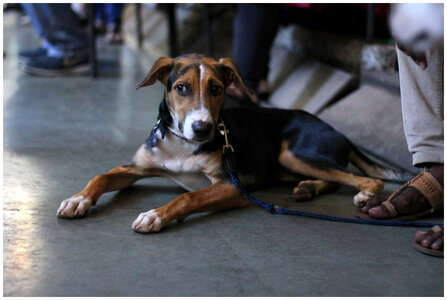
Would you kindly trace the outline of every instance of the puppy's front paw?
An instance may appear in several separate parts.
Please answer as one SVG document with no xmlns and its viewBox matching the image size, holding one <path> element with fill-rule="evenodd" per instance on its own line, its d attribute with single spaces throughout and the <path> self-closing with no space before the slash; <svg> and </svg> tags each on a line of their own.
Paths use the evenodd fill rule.
<svg viewBox="0 0 447 300">
<path fill-rule="evenodd" d="M 361 208 L 365 206 L 367 201 L 375 196 L 375 194 L 367 191 L 360 191 L 359 193 L 354 196 L 354 205 L 355 205 L 359 208 Z"/>
<path fill-rule="evenodd" d="M 159 232 L 164 226 L 166 224 L 155 210 L 150 210 L 150 211 L 143 213 L 140 214 L 136 220 L 132 223 L 132 227 L 134 231 L 141 233 Z"/>
<path fill-rule="evenodd" d="M 73 197 L 62 201 L 61 205 L 57 212 L 57 216 L 63 218 L 74 218 L 83 217 L 91 206 L 92 205 L 92 201 L 90 199 L 83 196 L 76 196 L 78 197 Z"/>
</svg>

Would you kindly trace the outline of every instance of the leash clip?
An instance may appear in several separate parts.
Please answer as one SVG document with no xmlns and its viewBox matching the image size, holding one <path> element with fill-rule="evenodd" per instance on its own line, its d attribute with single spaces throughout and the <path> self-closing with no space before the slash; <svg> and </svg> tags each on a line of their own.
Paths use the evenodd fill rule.
<svg viewBox="0 0 447 300">
<path fill-rule="evenodd" d="M 233 153 L 234 151 L 233 147 L 229 144 L 228 138 L 228 134 L 229 132 L 226 128 L 223 121 L 221 121 L 218 125 L 218 129 L 222 136 L 223 135 L 225 139 L 225 144 L 223 147 L 223 152 L 225 155 L 225 150 L 228 149 L 230 149 Z"/>
<path fill-rule="evenodd" d="M 156 131 L 159 127 L 159 126 L 161 119 L 158 119 L 156 123 L 153 128 L 153 131 Z"/>
</svg>

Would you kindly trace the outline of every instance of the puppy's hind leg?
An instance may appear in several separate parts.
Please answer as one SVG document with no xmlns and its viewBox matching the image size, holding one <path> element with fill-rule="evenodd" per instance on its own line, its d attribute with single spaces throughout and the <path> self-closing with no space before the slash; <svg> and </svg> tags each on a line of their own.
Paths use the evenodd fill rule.
<svg viewBox="0 0 447 300">
<path fill-rule="evenodd" d="M 314 167 L 297 157 L 287 149 L 287 144 L 283 143 L 279 157 L 279 161 L 281 165 L 296 173 L 326 181 L 340 183 L 353 186 L 361 190 L 355 197 L 354 195 L 354 204 L 359 207 L 363 207 L 368 199 L 375 195 L 379 194 L 382 190 L 384 185 L 381 180 L 359 176 L 332 168 L 324 170 Z"/>
<path fill-rule="evenodd" d="M 293 193 L 293 198 L 298 201 L 307 201 L 312 200 L 315 196 L 330 192 L 335 190 L 340 187 L 340 184 L 323 180 L 306 180 L 304 181 L 300 181 L 298 185 L 294 188 Z"/>
</svg>

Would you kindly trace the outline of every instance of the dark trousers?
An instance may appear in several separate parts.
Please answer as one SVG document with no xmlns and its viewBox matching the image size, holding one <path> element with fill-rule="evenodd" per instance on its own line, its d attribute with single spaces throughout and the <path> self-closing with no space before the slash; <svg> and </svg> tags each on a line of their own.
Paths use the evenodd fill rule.
<svg viewBox="0 0 447 300">
<path fill-rule="evenodd" d="M 233 47 L 233 58 L 246 82 L 249 87 L 256 90 L 260 80 L 267 78 L 270 50 L 280 25 L 285 25 L 295 21 L 291 13 L 289 8 L 273 4 L 238 4 L 237 6 L 234 26 Z"/>
<path fill-rule="evenodd" d="M 260 80 L 267 78 L 270 50 L 280 25 L 296 24 L 311 29 L 344 34 L 364 38 L 366 33 L 366 9 L 356 4 L 319 4 L 320 9 L 313 10 L 287 6 L 279 4 L 238 4 L 235 17 L 233 43 L 233 57 L 247 83 L 252 89 L 256 90 Z M 389 34 L 386 21 L 377 19 L 375 23 L 375 36 L 382 38 L 389 38 Z"/>
</svg>

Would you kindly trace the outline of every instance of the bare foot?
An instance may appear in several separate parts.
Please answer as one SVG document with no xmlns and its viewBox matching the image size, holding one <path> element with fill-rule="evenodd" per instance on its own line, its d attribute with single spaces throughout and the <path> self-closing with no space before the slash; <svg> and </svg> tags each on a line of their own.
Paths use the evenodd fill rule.
<svg viewBox="0 0 447 300">
<path fill-rule="evenodd" d="M 436 226 L 439 228 L 434 231 L 435 230 L 431 229 L 426 232 L 420 231 L 416 232 L 414 238 L 415 242 L 420 244 L 422 247 L 435 250 L 443 250 L 443 239 L 444 241 L 443 227 Z"/>
</svg>

